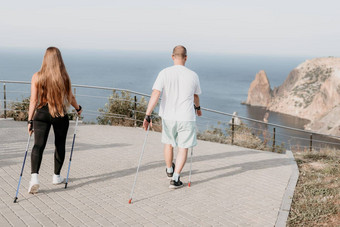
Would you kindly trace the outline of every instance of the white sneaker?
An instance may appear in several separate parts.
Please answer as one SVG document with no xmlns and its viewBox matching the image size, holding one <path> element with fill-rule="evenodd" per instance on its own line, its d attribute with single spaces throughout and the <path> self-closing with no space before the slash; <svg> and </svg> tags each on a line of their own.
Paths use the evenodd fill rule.
<svg viewBox="0 0 340 227">
<path fill-rule="evenodd" d="M 34 194 L 38 193 L 39 188 L 39 184 L 38 175 L 37 173 L 33 173 L 35 174 L 31 174 L 31 181 L 29 183 L 29 187 L 28 191 L 30 194 Z"/>
<path fill-rule="evenodd" d="M 64 183 L 65 179 L 60 175 L 58 175 L 54 174 L 53 177 L 53 184 L 55 185 L 59 184 Z"/>
</svg>

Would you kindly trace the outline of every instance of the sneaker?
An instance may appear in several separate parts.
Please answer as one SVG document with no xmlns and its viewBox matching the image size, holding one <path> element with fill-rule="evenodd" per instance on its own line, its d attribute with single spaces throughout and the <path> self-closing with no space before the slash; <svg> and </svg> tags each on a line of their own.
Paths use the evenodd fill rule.
<svg viewBox="0 0 340 227">
<path fill-rule="evenodd" d="M 34 194 L 38 193 L 39 187 L 39 185 L 38 174 L 34 173 L 35 174 L 31 174 L 31 181 L 29 182 L 29 186 L 28 191 L 30 194 Z"/>
<path fill-rule="evenodd" d="M 171 179 L 169 188 L 172 189 L 177 189 L 181 187 L 183 187 L 183 183 L 180 181 L 180 177 L 179 176 L 178 181 L 172 180 Z"/>
<path fill-rule="evenodd" d="M 55 185 L 59 184 L 64 183 L 65 179 L 60 175 L 58 175 L 54 174 L 53 177 L 53 184 Z"/>
<path fill-rule="evenodd" d="M 175 169 L 175 165 L 176 164 L 172 163 L 173 172 L 172 173 L 168 173 L 167 170 L 167 169 L 166 167 L 166 172 L 168 179 L 172 179 L 173 174 Z"/>
</svg>

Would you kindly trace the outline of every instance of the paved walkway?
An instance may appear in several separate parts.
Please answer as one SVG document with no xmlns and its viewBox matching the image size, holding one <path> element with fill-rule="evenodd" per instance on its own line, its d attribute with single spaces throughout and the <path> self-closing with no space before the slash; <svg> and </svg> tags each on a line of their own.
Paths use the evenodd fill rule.
<svg viewBox="0 0 340 227">
<path fill-rule="evenodd" d="M 201 141 L 194 150 L 192 184 L 190 188 L 186 187 L 176 190 L 168 189 L 169 181 L 165 174 L 165 167 L 159 133 L 150 131 L 133 199 L 133 204 L 128 204 L 129 197 L 145 134 L 141 129 L 92 125 L 80 125 L 76 140 L 68 188 L 64 190 L 64 185 L 55 186 L 51 184 L 53 171 L 53 129 L 44 155 L 40 173 L 40 191 L 36 196 L 27 193 L 30 176 L 30 155 L 27 159 L 17 205 L 13 202 L 24 155 L 27 138 L 26 123 L 4 120 L 0 120 L 0 226 L 113 226 L 166 226 L 271 226 L 275 225 L 289 179 L 292 173 L 292 162 L 288 156 L 269 152 L 257 151 L 239 147 Z M 74 124 L 71 124 L 67 142 L 67 152 L 62 174 L 66 177 L 70 147 L 72 143 Z M 184 168 L 181 179 L 187 185 L 189 169 L 189 162 Z M 32 147 L 31 143 L 29 153 Z"/>
</svg>

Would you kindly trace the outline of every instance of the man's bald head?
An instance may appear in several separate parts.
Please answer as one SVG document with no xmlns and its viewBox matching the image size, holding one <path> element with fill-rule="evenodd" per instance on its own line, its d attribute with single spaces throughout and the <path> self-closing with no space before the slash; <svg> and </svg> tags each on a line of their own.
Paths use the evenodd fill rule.
<svg viewBox="0 0 340 227">
<path fill-rule="evenodd" d="M 179 57 L 183 59 L 187 56 L 187 51 L 185 47 L 181 45 L 177 45 L 179 46 L 174 47 L 172 55 L 175 57 Z"/>
</svg>

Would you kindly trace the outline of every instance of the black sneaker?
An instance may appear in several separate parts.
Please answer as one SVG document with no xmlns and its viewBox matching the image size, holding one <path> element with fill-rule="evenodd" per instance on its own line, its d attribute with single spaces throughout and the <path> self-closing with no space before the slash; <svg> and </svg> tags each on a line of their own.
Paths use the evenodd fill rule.
<svg viewBox="0 0 340 227">
<path fill-rule="evenodd" d="M 168 179 L 171 179 L 173 175 L 175 169 L 175 165 L 176 164 L 172 163 L 173 172 L 172 173 L 168 173 L 167 171 L 167 167 L 166 170 L 166 172 Z"/>
<path fill-rule="evenodd" d="M 180 177 L 179 176 L 178 181 L 172 180 L 171 179 L 169 188 L 172 189 L 177 189 L 181 187 L 183 187 L 183 183 L 180 181 Z"/>
</svg>

